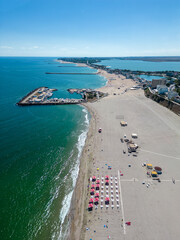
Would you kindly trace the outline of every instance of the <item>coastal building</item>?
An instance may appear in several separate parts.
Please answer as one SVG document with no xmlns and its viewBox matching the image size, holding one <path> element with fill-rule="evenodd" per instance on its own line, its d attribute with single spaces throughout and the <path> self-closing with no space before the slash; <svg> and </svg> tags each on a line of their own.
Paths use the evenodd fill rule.
<svg viewBox="0 0 180 240">
<path fill-rule="evenodd" d="M 158 84 L 159 85 L 166 85 L 166 79 L 164 78 L 160 79 L 152 79 L 152 88 L 156 88 Z"/>
<path fill-rule="evenodd" d="M 178 95 L 178 93 L 174 91 L 168 91 L 168 95 L 167 93 L 168 99 L 176 98 Z"/>
<path fill-rule="evenodd" d="M 166 94 L 164 93 L 168 92 L 168 87 L 165 85 L 157 85 L 157 90 L 159 94 Z"/>
</svg>

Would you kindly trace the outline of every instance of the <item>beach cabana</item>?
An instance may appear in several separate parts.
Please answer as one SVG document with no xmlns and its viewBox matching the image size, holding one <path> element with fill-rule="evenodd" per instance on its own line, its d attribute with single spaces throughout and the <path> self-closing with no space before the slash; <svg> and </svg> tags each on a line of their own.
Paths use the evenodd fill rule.
<svg viewBox="0 0 180 240">
<path fill-rule="evenodd" d="M 94 195 L 94 191 L 96 190 L 92 189 L 91 188 L 90 194 L 93 195 Z"/>
<path fill-rule="evenodd" d="M 92 211 L 93 208 L 93 204 L 89 204 L 88 207 L 88 211 Z"/>
<path fill-rule="evenodd" d="M 96 190 L 99 190 L 100 185 L 98 184 L 96 184 Z"/>
<path fill-rule="evenodd" d="M 152 167 L 153 169 L 152 164 L 146 164 L 147 169 L 152 169 Z"/>
<path fill-rule="evenodd" d="M 96 192 L 95 197 L 98 197 L 99 199 L 99 193 L 97 193 Z"/>
<path fill-rule="evenodd" d="M 94 189 L 95 187 L 95 185 L 93 183 L 91 186 L 91 189 Z"/>
<path fill-rule="evenodd" d="M 96 177 L 94 175 L 92 178 L 93 183 L 94 182 L 96 181 Z"/>
<path fill-rule="evenodd" d="M 105 200 L 105 204 L 109 204 L 109 197 L 106 197 Z"/>
<path fill-rule="evenodd" d="M 152 177 L 157 177 L 158 175 L 156 171 L 152 171 L 151 174 Z"/>
</svg>

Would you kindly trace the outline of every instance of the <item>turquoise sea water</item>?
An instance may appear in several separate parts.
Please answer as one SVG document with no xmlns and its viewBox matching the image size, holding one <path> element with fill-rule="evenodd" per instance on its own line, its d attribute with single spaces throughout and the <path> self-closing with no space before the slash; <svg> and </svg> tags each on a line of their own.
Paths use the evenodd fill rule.
<svg viewBox="0 0 180 240">
<path fill-rule="evenodd" d="M 77 67 L 73 64 L 65 65 L 54 61 L 54 58 L 0 58 L 0 108 L 1 112 L 0 119 L 0 176 L 1 196 L 0 203 L 1 207 L 0 214 L 0 225 L 1 239 L 25 240 L 36 239 L 63 239 L 67 229 L 67 220 L 66 215 L 69 209 L 72 193 L 78 173 L 79 159 L 82 148 L 84 144 L 89 122 L 88 112 L 80 106 L 75 105 L 63 106 L 42 106 L 20 107 L 15 104 L 30 91 L 37 87 L 44 86 L 59 89 L 53 96 L 60 97 L 78 97 L 69 94 L 66 89 L 71 87 L 90 88 L 94 88 L 99 87 L 105 84 L 106 79 L 98 75 L 48 75 L 44 72 L 95 72 L 95 70 L 82 67 Z"/>
<path fill-rule="evenodd" d="M 143 71 L 167 71 L 165 70 L 174 71 L 180 71 L 180 62 L 153 62 L 134 60 L 124 60 L 113 59 L 109 60 L 103 60 L 99 63 L 98 64 L 109 66 L 111 67 L 109 68 L 116 69 L 116 68 L 123 69 L 134 70 L 134 71 L 138 70 Z"/>
</svg>

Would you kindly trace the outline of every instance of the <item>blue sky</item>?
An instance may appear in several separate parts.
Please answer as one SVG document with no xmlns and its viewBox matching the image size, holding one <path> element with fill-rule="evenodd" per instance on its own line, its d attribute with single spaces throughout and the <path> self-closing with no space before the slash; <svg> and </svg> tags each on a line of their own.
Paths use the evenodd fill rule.
<svg viewBox="0 0 180 240">
<path fill-rule="evenodd" d="M 0 56 L 180 56 L 180 0 L 0 0 Z"/>
</svg>

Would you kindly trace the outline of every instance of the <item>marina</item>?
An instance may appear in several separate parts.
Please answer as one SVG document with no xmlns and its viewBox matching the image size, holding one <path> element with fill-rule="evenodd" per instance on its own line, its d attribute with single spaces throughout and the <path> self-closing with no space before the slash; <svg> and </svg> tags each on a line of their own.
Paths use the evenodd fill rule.
<svg viewBox="0 0 180 240">
<path fill-rule="evenodd" d="M 53 96 L 53 92 L 58 90 L 56 89 L 51 89 L 47 87 L 39 87 L 41 88 L 37 88 L 29 93 L 18 102 L 17 105 L 22 106 L 41 105 L 57 105 L 76 104 L 80 104 L 84 102 L 90 102 L 95 101 L 103 97 L 107 96 L 107 93 L 105 93 L 98 91 L 90 89 L 67 89 L 67 91 L 71 94 L 76 93 L 81 95 L 82 97 L 81 99 L 61 98 L 50 98 Z"/>
</svg>

